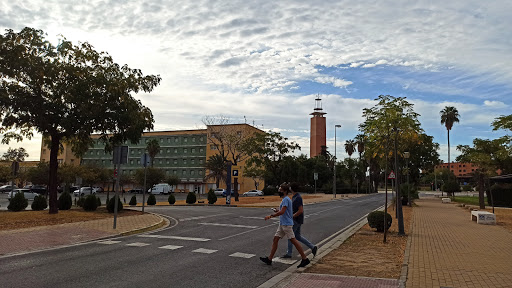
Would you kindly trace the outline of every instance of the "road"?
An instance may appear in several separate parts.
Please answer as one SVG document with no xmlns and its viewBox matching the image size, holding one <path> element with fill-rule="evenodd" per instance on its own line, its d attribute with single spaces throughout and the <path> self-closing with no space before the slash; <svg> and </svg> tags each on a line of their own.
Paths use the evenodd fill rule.
<svg viewBox="0 0 512 288">
<path fill-rule="evenodd" d="M 171 221 L 171 225 L 165 229 L 139 235 L 120 237 L 47 251 L 43 251 L 10 257 L 0 258 L 1 287 L 127 287 L 256 287 L 285 270 L 291 265 L 297 265 L 300 258 L 295 252 L 292 261 L 276 260 L 271 267 L 260 262 L 259 257 L 268 255 L 274 233 L 278 224 L 275 218 L 264 222 L 263 217 L 271 213 L 270 208 L 245 208 L 205 206 L 149 207 L 147 210 L 167 216 Z M 368 196 L 305 206 L 306 219 L 302 231 L 304 236 L 321 247 L 331 235 L 348 226 L 366 214 L 384 204 L 384 194 L 374 194 Z M 282 239 L 276 256 L 284 255 L 286 242 Z"/>
</svg>

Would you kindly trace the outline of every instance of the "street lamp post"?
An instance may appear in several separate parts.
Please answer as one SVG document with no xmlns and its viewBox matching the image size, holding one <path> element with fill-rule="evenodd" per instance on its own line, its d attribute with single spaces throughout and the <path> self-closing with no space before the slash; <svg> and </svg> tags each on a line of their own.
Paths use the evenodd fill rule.
<svg viewBox="0 0 512 288">
<path fill-rule="evenodd" d="M 410 154 L 410 152 L 404 152 L 404 157 L 406 160 L 407 179 L 408 197 L 408 206 L 411 206 L 410 190 L 409 177 L 409 170 L 408 166 Z"/>
<path fill-rule="evenodd" d="M 333 193 L 335 199 L 336 197 L 336 164 L 337 160 L 336 155 L 336 138 L 337 140 L 336 133 L 336 128 L 340 128 L 342 126 L 337 124 L 335 126 L 335 142 L 334 140 L 335 147 L 334 151 L 335 153 L 334 158 L 333 179 Z"/>
</svg>

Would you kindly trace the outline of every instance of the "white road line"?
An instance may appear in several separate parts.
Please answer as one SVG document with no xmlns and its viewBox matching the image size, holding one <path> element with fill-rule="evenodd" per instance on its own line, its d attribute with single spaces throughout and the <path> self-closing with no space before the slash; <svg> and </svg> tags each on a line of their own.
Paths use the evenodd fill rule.
<svg viewBox="0 0 512 288">
<path fill-rule="evenodd" d="M 264 220 L 264 217 L 260 217 L 248 216 L 240 216 L 240 218 L 251 219 Z"/>
<path fill-rule="evenodd" d="M 291 265 L 295 263 L 296 262 L 298 261 L 296 260 L 290 260 L 292 259 L 288 260 L 282 259 L 278 257 L 274 258 L 273 257 L 272 261 L 275 262 Z"/>
<path fill-rule="evenodd" d="M 255 254 L 249 254 L 237 252 L 235 253 L 234 253 L 228 256 L 233 257 L 245 258 L 247 259 L 251 258 L 255 256 Z"/>
<path fill-rule="evenodd" d="M 264 226 L 254 229 L 246 231 L 232 235 L 219 239 L 219 240 L 223 240 L 238 236 L 244 234 L 251 232 L 268 227 L 273 226 L 279 223 L 274 223 L 269 225 Z"/>
<path fill-rule="evenodd" d="M 204 242 L 209 241 L 212 239 L 200 238 L 187 237 L 175 236 L 156 235 L 139 235 L 138 237 L 154 238 L 165 239 L 183 240 L 190 241 L 195 241 Z"/>
<path fill-rule="evenodd" d="M 189 221 L 193 220 L 209 218 L 214 217 L 228 215 L 233 214 L 231 213 L 226 213 L 222 214 L 219 214 L 203 216 L 199 216 L 186 218 L 179 219 L 179 221 Z"/>
<path fill-rule="evenodd" d="M 191 251 L 197 253 L 211 254 L 216 252 L 219 250 L 213 250 L 201 248 Z"/>
<path fill-rule="evenodd" d="M 257 228 L 260 226 L 256 226 L 240 225 L 232 224 L 214 223 L 197 223 L 201 225 L 218 226 L 230 227 L 243 228 L 247 228 L 254 229 L 252 228 Z"/>
<path fill-rule="evenodd" d="M 104 241 L 100 241 L 96 243 L 110 245 L 120 243 L 121 241 L 106 240 Z"/>
<path fill-rule="evenodd" d="M 184 246 L 170 245 L 165 245 L 167 246 L 157 247 L 163 249 L 175 250 L 183 247 Z"/>
<path fill-rule="evenodd" d="M 139 247 L 147 246 L 151 244 L 139 242 L 135 242 L 133 243 L 126 244 L 126 246 Z"/>
</svg>

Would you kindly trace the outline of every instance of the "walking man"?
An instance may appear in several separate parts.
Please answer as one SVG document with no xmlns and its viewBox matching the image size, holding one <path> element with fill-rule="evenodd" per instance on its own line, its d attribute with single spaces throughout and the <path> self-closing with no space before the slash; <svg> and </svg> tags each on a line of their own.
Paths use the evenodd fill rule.
<svg viewBox="0 0 512 288">
<path fill-rule="evenodd" d="M 292 202 L 289 196 L 291 196 L 289 192 L 289 186 L 285 184 L 282 184 L 279 189 L 280 194 L 283 193 L 283 199 L 280 205 L 279 211 L 274 214 L 265 217 L 265 220 L 275 217 L 279 216 L 280 224 L 277 230 L 273 239 L 272 248 L 269 257 L 260 257 L 260 260 L 268 265 L 272 265 L 272 260 L 276 252 L 278 245 L 279 240 L 285 236 L 296 248 L 300 254 L 302 259 L 301 263 L 296 267 L 298 268 L 307 266 L 310 262 L 304 253 L 302 247 L 295 237 L 293 230 L 293 221 Z"/>
<path fill-rule="evenodd" d="M 313 251 L 312 252 L 314 258 L 317 252 L 318 248 L 305 238 L 301 234 L 301 226 L 304 222 L 303 201 L 302 197 L 298 191 L 299 187 L 298 183 L 290 183 L 290 191 L 292 196 L 293 218 L 293 230 L 295 237 L 295 239 L 304 244 Z M 281 257 L 284 258 L 292 258 L 292 251 L 293 247 L 291 241 L 288 241 L 287 253 Z"/>
</svg>

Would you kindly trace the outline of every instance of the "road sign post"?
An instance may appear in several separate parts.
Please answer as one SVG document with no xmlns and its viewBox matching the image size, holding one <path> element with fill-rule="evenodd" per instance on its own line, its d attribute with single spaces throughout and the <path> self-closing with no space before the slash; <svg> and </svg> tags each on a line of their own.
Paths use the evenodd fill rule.
<svg viewBox="0 0 512 288">
<path fill-rule="evenodd" d="M 234 168 L 236 168 L 232 170 L 233 183 L 234 181 L 235 201 L 238 202 L 239 200 L 238 185 L 238 181 L 239 171 L 237 167 L 232 167 Z M 231 193 L 231 191 L 228 192 Z"/>
<path fill-rule="evenodd" d="M 230 161 L 226 161 L 226 170 L 227 174 L 226 183 L 226 205 L 230 205 L 231 195 L 231 174 L 232 162 Z"/>
<path fill-rule="evenodd" d="M 144 168 L 144 179 L 143 194 L 142 209 L 142 213 L 144 213 L 145 201 L 146 186 L 147 172 L 147 167 L 150 163 L 150 156 L 146 153 L 144 153 L 141 157 L 141 162 Z"/>
<path fill-rule="evenodd" d="M 118 193 L 119 191 L 119 180 L 121 173 L 121 164 L 125 164 L 127 163 L 128 153 L 128 146 L 115 146 L 114 149 L 113 154 L 113 158 L 114 170 L 117 171 L 116 180 L 114 201 L 114 218 L 113 229 L 116 229 L 117 217 L 119 197 Z M 119 169 L 119 171 L 116 170 Z"/>
<path fill-rule="evenodd" d="M 314 175 L 314 179 L 315 183 L 314 192 L 316 195 L 316 183 L 318 182 L 316 182 L 318 179 L 318 173 L 315 172 Z"/>
</svg>

